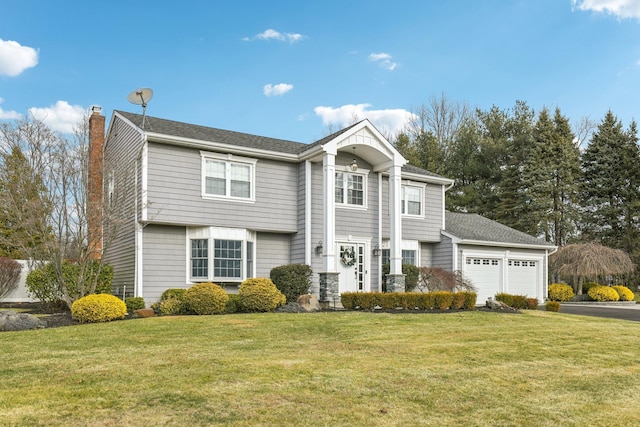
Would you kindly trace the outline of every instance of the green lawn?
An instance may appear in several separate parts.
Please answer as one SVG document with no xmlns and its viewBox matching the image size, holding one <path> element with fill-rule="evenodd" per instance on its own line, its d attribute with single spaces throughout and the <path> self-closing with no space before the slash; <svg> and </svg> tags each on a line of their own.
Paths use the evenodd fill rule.
<svg viewBox="0 0 640 427">
<path fill-rule="evenodd" d="M 0 398 L 0 425 L 128 426 L 157 425 L 310 426 L 413 426 L 420 425 L 485 426 L 621 426 L 640 425 L 640 323 L 526 310 L 523 314 L 465 312 L 446 314 L 393 314 L 348 312 L 305 314 L 255 314 L 151 318 L 32 331 L 1 333 Z"/>
</svg>

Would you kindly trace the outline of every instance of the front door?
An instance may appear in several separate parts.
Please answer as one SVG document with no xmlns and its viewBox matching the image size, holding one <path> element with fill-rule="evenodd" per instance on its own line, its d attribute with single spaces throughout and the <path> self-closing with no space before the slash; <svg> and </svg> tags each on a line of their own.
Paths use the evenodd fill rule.
<svg viewBox="0 0 640 427">
<path fill-rule="evenodd" d="M 339 281 L 339 292 L 363 292 L 365 289 L 365 245 L 360 243 L 339 242 L 337 246 Z"/>
</svg>

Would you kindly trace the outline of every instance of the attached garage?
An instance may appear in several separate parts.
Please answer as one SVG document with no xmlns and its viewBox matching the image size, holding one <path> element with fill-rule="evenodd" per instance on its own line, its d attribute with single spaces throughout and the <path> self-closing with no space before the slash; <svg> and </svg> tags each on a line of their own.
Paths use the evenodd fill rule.
<svg viewBox="0 0 640 427">
<path fill-rule="evenodd" d="M 546 242 L 478 215 L 446 212 L 445 230 L 442 231 L 442 242 L 434 250 L 435 266 L 461 271 L 465 277 L 472 282 L 478 293 L 477 304 L 484 305 L 487 299 L 499 293 L 507 293 L 536 298 L 542 303 L 546 297 L 548 284 L 547 273 L 547 256 L 558 248 Z M 454 261 L 449 264 L 437 265 L 437 259 L 445 260 L 448 256 Z"/>
</svg>

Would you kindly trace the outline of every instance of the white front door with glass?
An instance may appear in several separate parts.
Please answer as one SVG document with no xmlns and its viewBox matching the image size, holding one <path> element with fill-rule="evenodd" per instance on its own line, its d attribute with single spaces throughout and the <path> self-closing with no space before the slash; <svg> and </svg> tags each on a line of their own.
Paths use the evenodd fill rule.
<svg viewBox="0 0 640 427">
<path fill-rule="evenodd" d="M 361 292 L 365 291 L 366 268 L 365 267 L 365 245 L 360 243 L 353 243 L 339 242 L 337 245 L 339 280 L 339 292 Z"/>
</svg>

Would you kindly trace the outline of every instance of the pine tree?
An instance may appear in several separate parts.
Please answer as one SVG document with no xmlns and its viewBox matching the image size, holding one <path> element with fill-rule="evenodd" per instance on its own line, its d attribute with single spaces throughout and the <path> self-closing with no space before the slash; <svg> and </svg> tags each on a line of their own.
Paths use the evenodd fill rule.
<svg viewBox="0 0 640 427">
<path fill-rule="evenodd" d="M 625 250 L 637 260 L 639 240 L 638 212 L 640 207 L 640 174 L 637 167 L 640 162 L 636 124 L 632 123 L 627 131 L 623 131 L 622 124 L 609 110 L 583 154 L 582 161 L 584 174 L 582 182 L 582 195 L 584 206 L 582 234 L 585 240 L 597 240 L 608 246 Z"/>
</svg>

